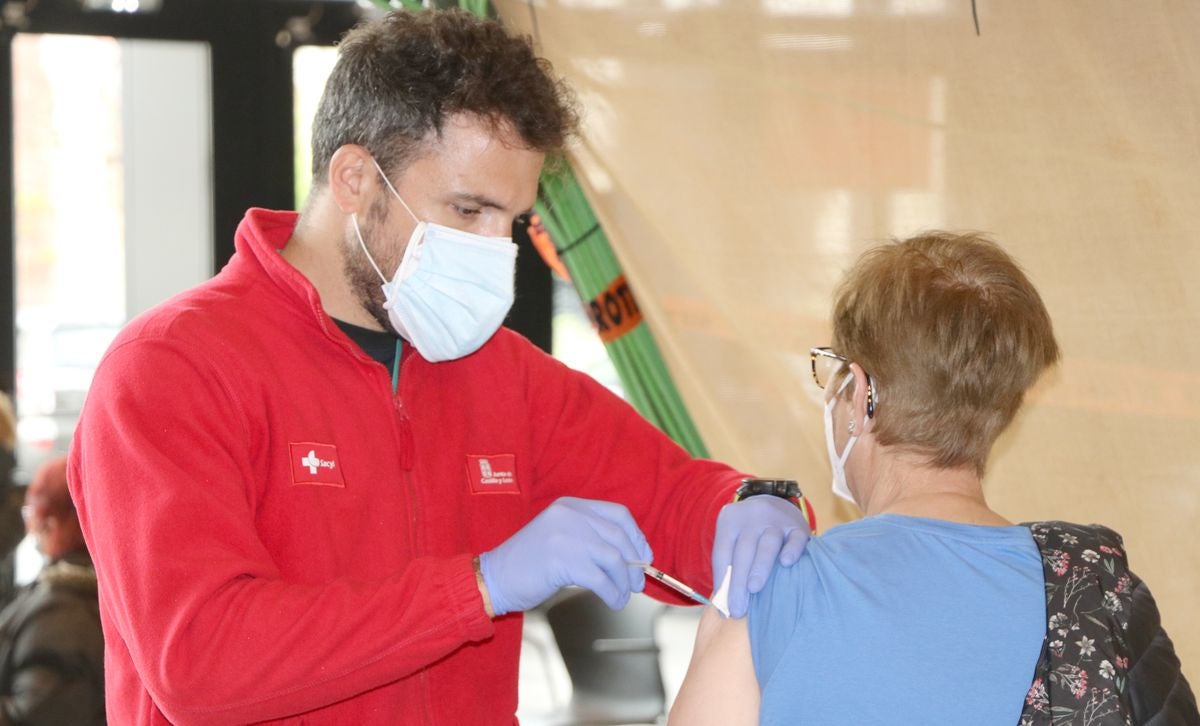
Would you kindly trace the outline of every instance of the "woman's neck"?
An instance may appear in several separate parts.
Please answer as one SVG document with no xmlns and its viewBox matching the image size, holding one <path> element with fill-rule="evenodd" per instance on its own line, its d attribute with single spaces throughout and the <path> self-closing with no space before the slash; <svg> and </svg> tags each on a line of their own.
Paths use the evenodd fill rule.
<svg viewBox="0 0 1200 726">
<path fill-rule="evenodd" d="M 990 526 L 1004 526 L 1012 524 L 989 508 L 983 494 L 981 478 L 971 466 L 952 469 L 934 467 L 916 460 L 911 456 L 886 454 L 875 458 L 874 472 L 866 472 L 873 484 L 863 503 L 863 510 L 868 516 L 887 513 Z"/>
</svg>

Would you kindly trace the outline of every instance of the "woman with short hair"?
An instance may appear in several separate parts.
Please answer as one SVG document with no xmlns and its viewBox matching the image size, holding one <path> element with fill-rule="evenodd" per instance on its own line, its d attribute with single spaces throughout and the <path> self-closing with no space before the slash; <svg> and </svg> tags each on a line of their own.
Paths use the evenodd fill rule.
<svg viewBox="0 0 1200 726">
<path fill-rule="evenodd" d="M 815 382 L 825 390 L 825 436 L 833 471 L 833 492 L 859 505 L 866 517 L 813 538 L 801 560 L 789 568 L 776 568 L 744 620 L 723 619 L 710 607 L 702 619 L 690 670 L 672 710 L 671 723 L 692 726 L 707 724 L 1047 724 L 1200 723 L 1195 703 L 1145 586 L 1129 572 L 1120 538 L 1105 528 L 1053 523 L 1016 526 L 989 507 L 981 487 L 989 452 L 1037 378 L 1060 358 L 1050 318 L 1036 289 L 1008 254 L 983 235 L 935 232 L 873 248 L 860 258 L 836 291 L 831 346 L 811 350 Z"/>
</svg>

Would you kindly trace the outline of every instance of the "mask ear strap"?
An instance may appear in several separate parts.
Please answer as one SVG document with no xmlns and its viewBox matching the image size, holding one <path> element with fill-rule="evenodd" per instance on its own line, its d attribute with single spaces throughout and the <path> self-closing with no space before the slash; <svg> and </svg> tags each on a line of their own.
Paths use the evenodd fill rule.
<svg viewBox="0 0 1200 726">
<path fill-rule="evenodd" d="M 415 221 L 419 222 L 421 221 L 409 207 L 397 191 L 373 156 L 372 155 L 371 160 L 386 185 L 392 193 L 400 202 L 405 209 Z"/>
<path fill-rule="evenodd" d="M 376 264 L 372 256 L 367 249 L 365 242 L 358 225 L 356 213 L 352 213 L 351 218 L 355 232 L 361 247 L 367 259 L 382 281 L 386 284 L 388 281 Z"/>
</svg>

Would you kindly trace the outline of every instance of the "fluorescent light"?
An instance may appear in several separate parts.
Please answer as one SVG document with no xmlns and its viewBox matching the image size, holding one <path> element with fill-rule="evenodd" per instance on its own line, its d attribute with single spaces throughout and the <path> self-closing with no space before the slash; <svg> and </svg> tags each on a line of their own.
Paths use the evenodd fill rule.
<svg viewBox="0 0 1200 726">
<path fill-rule="evenodd" d="M 95 11 L 134 14 L 156 12 L 160 9 L 162 0 L 79 0 L 81 8 L 86 11 Z"/>
</svg>

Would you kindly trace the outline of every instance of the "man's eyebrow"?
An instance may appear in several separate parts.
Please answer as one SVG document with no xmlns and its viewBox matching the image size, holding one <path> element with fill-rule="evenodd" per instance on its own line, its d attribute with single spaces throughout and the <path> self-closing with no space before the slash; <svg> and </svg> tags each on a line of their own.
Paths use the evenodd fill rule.
<svg viewBox="0 0 1200 726">
<path fill-rule="evenodd" d="M 478 194 L 462 192 L 453 194 L 454 200 L 458 202 L 464 202 L 473 204 L 480 207 L 496 209 L 502 211 L 506 211 L 503 205 L 488 197 Z M 527 216 L 533 214 L 534 209 L 531 207 L 518 212 L 513 216 L 518 218 Z"/>
<path fill-rule="evenodd" d="M 490 208 L 504 211 L 505 207 L 500 203 L 488 197 L 479 194 L 469 193 L 454 193 L 453 198 L 459 202 L 467 202 L 479 207 Z"/>
</svg>

